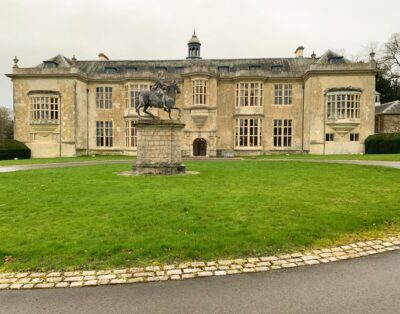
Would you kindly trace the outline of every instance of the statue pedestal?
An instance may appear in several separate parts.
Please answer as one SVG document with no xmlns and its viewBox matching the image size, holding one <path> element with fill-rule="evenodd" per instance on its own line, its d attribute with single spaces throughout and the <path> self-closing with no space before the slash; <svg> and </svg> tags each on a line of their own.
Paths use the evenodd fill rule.
<svg viewBox="0 0 400 314">
<path fill-rule="evenodd" d="M 180 135 L 185 124 L 175 120 L 151 120 L 143 119 L 136 122 L 137 134 L 137 159 L 133 169 L 136 174 L 141 175 L 149 174 L 158 175 L 171 175 L 181 173 L 185 173 L 185 168 L 182 163 L 181 154 Z"/>
</svg>

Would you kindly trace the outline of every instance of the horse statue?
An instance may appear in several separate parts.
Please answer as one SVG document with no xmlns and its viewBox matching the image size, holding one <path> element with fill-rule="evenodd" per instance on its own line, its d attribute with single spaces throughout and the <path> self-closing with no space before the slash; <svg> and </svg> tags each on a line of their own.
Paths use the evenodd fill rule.
<svg viewBox="0 0 400 314">
<path fill-rule="evenodd" d="M 161 81 L 157 81 L 155 87 L 150 90 L 144 91 L 139 92 L 139 94 L 135 104 L 135 107 L 138 117 L 141 117 L 140 113 L 140 109 L 143 108 L 143 112 L 149 115 L 154 119 L 160 119 L 152 114 L 146 110 L 153 107 L 157 108 L 161 108 L 169 114 L 169 118 L 172 119 L 171 114 L 172 110 L 178 110 L 178 120 L 182 114 L 180 108 L 175 108 L 176 102 L 176 95 L 180 93 L 180 90 L 177 82 L 173 81 L 170 85 L 164 85 Z"/>
</svg>

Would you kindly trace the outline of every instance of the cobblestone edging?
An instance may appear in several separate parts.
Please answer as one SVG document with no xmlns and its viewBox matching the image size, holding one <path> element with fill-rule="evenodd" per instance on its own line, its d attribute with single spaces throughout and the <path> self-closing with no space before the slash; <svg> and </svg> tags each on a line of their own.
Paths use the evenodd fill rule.
<svg viewBox="0 0 400 314">
<path fill-rule="evenodd" d="M 92 271 L 51 272 L 0 273 L 0 290 L 13 289 L 58 288 L 92 286 L 131 283 L 189 279 L 199 277 L 220 276 L 234 274 L 267 271 L 278 269 L 327 263 L 391 251 L 400 249 L 400 235 L 381 239 L 354 243 L 333 248 L 314 250 L 309 252 L 288 254 L 277 256 L 255 257 L 240 259 L 205 262 L 191 262 L 159 266 L 153 266 L 134 268 Z"/>
</svg>

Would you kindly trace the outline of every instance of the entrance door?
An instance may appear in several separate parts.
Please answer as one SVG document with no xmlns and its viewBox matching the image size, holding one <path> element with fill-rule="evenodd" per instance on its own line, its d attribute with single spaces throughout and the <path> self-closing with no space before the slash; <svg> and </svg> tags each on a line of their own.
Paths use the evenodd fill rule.
<svg viewBox="0 0 400 314">
<path fill-rule="evenodd" d="M 206 156 L 207 154 L 207 144 L 206 140 L 201 138 L 198 138 L 194 140 L 193 145 L 193 156 Z"/>
</svg>

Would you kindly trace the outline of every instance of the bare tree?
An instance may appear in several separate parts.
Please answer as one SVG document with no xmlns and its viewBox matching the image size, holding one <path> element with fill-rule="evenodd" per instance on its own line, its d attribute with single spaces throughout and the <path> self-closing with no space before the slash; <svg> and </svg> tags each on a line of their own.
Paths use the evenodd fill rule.
<svg viewBox="0 0 400 314">
<path fill-rule="evenodd" d="M 400 33 L 395 33 L 390 37 L 389 41 L 385 43 L 383 48 L 382 55 L 379 61 L 383 68 L 386 73 L 387 78 L 391 80 L 393 84 L 397 84 L 397 81 L 400 77 Z"/>
<path fill-rule="evenodd" d="M 13 124 L 12 113 L 10 109 L 6 107 L 0 107 L 0 141 L 4 140 L 5 139 L 9 139 L 13 138 Z"/>
</svg>

